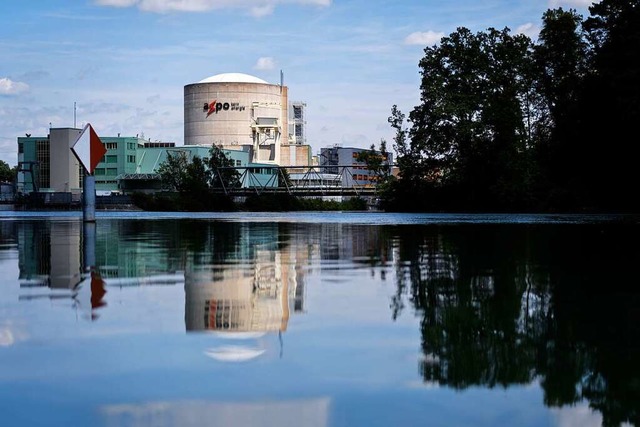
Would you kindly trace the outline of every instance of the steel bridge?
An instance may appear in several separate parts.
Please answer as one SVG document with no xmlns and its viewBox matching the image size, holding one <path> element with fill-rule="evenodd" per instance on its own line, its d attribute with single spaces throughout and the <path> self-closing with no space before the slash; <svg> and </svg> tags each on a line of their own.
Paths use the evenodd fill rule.
<svg viewBox="0 0 640 427">
<path fill-rule="evenodd" d="M 375 196 L 376 192 L 375 179 L 369 179 L 369 175 L 353 174 L 354 166 L 288 166 L 266 165 L 253 165 L 249 166 L 225 167 L 213 168 L 215 191 L 232 196 L 244 196 L 266 194 L 285 194 L 308 197 L 342 196 L 353 197 Z M 232 171 L 236 172 L 237 179 L 231 179 Z M 368 179 L 355 179 L 364 176 Z"/>
</svg>

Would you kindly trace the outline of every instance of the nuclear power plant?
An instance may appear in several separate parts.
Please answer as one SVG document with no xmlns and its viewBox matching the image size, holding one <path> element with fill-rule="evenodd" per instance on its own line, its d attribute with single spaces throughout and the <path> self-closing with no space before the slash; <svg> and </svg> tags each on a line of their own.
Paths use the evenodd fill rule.
<svg viewBox="0 0 640 427">
<path fill-rule="evenodd" d="M 304 121 L 299 118 L 304 104 L 298 103 L 290 108 L 298 117 L 293 124 L 293 128 L 289 130 L 289 113 L 288 88 L 282 84 L 271 84 L 254 76 L 238 73 L 227 73 L 215 75 L 184 87 L 184 145 L 210 145 L 215 144 L 224 149 L 245 151 L 250 153 L 250 160 L 255 163 L 281 164 L 281 149 L 283 145 L 300 145 L 304 143 Z"/>
<path fill-rule="evenodd" d="M 242 180 L 242 188 L 278 187 L 277 166 L 288 171 L 290 181 L 303 187 L 316 186 L 343 187 L 373 187 L 376 178 L 356 156 L 365 149 L 336 146 L 322 150 L 318 158 L 312 160 L 311 149 L 306 137 L 306 103 L 297 101 L 289 101 L 288 90 L 281 77 L 279 84 L 273 84 L 254 76 L 240 73 L 223 73 L 184 86 L 184 146 L 173 142 L 145 139 L 143 131 L 133 136 L 118 136 L 99 135 L 107 151 L 94 170 L 96 190 L 111 195 L 159 191 L 162 187 L 157 168 L 173 153 L 179 152 L 188 158 L 206 157 L 212 145 L 219 146 L 235 168 L 247 175 Z M 70 150 L 81 130 L 73 128 L 50 128 L 47 136 L 27 135 L 18 138 L 18 165 L 15 192 L 22 194 L 42 194 L 44 204 L 71 204 L 79 201 L 82 188 L 83 170 Z M 390 155 L 385 161 L 392 162 Z"/>
</svg>

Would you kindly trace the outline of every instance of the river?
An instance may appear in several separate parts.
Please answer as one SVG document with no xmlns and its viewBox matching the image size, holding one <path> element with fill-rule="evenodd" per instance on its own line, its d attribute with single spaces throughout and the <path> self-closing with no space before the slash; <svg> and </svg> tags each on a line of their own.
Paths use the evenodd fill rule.
<svg viewBox="0 0 640 427">
<path fill-rule="evenodd" d="M 79 212 L 0 212 L 0 426 L 337 426 L 615 426 L 640 425 L 640 285 L 638 279 L 640 228 L 639 217 L 618 215 L 511 215 L 336 213 L 228 213 L 223 214 L 98 212 L 95 227 L 83 225 Z"/>
</svg>

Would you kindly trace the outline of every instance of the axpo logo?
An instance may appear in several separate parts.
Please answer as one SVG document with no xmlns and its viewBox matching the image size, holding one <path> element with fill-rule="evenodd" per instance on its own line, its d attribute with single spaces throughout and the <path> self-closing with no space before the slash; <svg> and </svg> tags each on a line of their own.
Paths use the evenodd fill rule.
<svg viewBox="0 0 640 427">
<path fill-rule="evenodd" d="M 240 105 L 237 103 L 219 102 L 215 100 L 209 103 L 204 103 L 203 111 L 207 113 L 206 118 L 213 114 L 216 114 L 221 111 L 229 111 L 227 110 L 236 111 L 244 111 L 245 107 Z"/>
</svg>

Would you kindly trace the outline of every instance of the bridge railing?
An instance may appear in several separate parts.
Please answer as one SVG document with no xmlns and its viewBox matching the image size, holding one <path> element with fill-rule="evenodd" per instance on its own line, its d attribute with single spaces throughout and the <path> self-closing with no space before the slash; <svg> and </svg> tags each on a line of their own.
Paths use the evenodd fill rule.
<svg viewBox="0 0 640 427">
<path fill-rule="evenodd" d="M 213 169 L 214 185 L 218 191 L 228 195 L 274 193 L 287 193 L 293 195 L 317 194 L 324 195 L 355 195 L 375 193 L 375 181 L 367 179 L 357 179 L 357 177 L 371 176 L 357 173 L 354 177 L 353 165 L 345 166 L 296 166 L 254 165 L 252 166 L 220 167 Z M 236 171 L 238 174 L 229 174 L 231 170 Z"/>
</svg>

